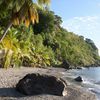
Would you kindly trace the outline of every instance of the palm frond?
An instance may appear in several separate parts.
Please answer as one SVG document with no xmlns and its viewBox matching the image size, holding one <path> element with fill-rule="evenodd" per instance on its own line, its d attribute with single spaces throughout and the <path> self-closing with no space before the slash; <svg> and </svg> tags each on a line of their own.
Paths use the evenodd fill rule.
<svg viewBox="0 0 100 100">
<path fill-rule="evenodd" d="M 9 7 L 10 9 L 11 0 L 2 0 L 2 2 L 0 4 L 0 14 L 3 14 Z"/>
<path fill-rule="evenodd" d="M 30 23 L 30 19 L 28 18 L 26 19 L 25 20 L 25 26 L 28 27 Z"/>
<path fill-rule="evenodd" d="M 43 4 L 48 5 L 49 4 L 51 0 L 38 0 L 38 4 L 41 4 L 39 5 Z"/>
</svg>

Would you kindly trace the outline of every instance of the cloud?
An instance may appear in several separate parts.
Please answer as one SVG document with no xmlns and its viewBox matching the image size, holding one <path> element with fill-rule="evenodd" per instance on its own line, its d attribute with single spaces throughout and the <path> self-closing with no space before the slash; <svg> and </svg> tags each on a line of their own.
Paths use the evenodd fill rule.
<svg viewBox="0 0 100 100">
<path fill-rule="evenodd" d="M 98 3 L 97 6 L 100 7 L 100 3 Z"/>
<path fill-rule="evenodd" d="M 100 51 L 100 40 L 99 42 L 100 34 L 100 16 L 84 16 L 82 17 L 74 17 L 63 22 L 62 26 L 68 30 L 69 31 L 73 32 L 77 34 L 82 35 L 85 37 L 92 39 L 95 43 L 99 49 L 99 53 Z"/>
<path fill-rule="evenodd" d="M 100 31 L 97 30 L 99 30 L 100 22 L 100 17 L 98 16 L 87 16 L 83 17 L 75 17 L 66 21 L 63 23 L 63 27 L 64 27 L 70 30 L 71 31 L 75 31 L 80 34 L 80 32 L 85 32 L 85 33 L 89 32 L 94 33 L 100 32 Z"/>
</svg>

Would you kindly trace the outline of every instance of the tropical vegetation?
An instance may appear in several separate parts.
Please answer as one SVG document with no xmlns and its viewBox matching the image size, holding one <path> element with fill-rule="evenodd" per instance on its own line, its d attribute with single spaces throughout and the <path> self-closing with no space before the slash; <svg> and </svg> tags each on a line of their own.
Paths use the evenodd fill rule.
<svg viewBox="0 0 100 100">
<path fill-rule="evenodd" d="M 79 36 L 72 32 L 68 32 L 67 30 L 62 27 L 61 28 L 62 21 L 61 17 L 57 15 L 53 12 L 49 10 L 47 6 L 49 1 L 51 0 L 35 0 L 35 3 L 31 0 L 1 0 L 0 3 L 0 35 L 1 39 L 0 46 L 0 67 L 8 68 L 11 67 L 29 66 L 30 67 L 47 67 L 60 65 L 64 62 L 62 61 L 67 61 L 70 65 L 75 67 L 80 66 L 100 65 L 100 57 L 98 53 L 98 50 L 94 43 L 91 39 L 84 38 L 83 36 Z"/>
</svg>

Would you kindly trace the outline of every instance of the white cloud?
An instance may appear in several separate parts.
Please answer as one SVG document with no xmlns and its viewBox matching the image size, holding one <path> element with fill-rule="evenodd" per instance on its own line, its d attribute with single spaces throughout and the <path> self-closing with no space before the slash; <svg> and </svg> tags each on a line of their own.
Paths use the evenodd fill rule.
<svg viewBox="0 0 100 100">
<path fill-rule="evenodd" d="M 99 3 L 96 5 L 100 7 L 100 3 Z"/>
<path fill-rule="evenodd" d="M 100 40 L 99 42 L 100 34 L 100 16 L 86 16 L 82 17 L 75 17 L 71 19 L 69 19 L 65 21 L 64 21 L 62 26 L 68 30 L 72 32 L 75 32 L 76 34 L 83 35 L 85 37 L 92 39 L 95 43 L 99 49 L 99 53 L 100 51 Z"/>
<path fill-rule="evenodd" d="M 76 31 L 76 32 L 80 33 L 81 29 L 83 32 L 86 30 L 86 33 L 90 30 L 92 30 L 92 33 L 95 33 L 96 31 L 98 31 L 100 25 L 100 17 L 99 16 L 85 16 L 85 17 L 75 17 L 64 22 L 63 25 L 65 28 L 68 28 L 69 30 L 71 30 L 71 31 Z M 74 29 L 72 30 L 72 29 Z M 84 29 L 86 29 L 84 30 Z M 94 29 L 94 30 L 93 30 Z M 84 31 L 83 31 L 84 30 Z"/>
</svg>

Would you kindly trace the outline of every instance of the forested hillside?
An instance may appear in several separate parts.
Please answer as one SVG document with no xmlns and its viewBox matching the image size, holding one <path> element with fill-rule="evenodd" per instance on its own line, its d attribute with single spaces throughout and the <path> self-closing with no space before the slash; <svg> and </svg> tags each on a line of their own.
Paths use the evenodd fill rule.
<svg viewBox="0 0 100 100">
<path fill-rule="evenodd" d="M 63 22 L 60 16 L 54 14 L 54 12 L 47 10 L 49 9 L 42 10 L 38 9 L 39 19 L 39 23 L 33 25 L 32 22 L 28 29 L 23 23 L 18 26 L 13 26 L 9 29 L 8 33 L 1 43 L 0 44 L 0 67 L 4 67 L 7 68 L 13 66 L 13 67 L 22 66 L 41 67 L 57 66 L 61 67 L 63 67 L 58 65 L 60 65 L 65 61 L 70 64 L 70 65 L 75 67 L 80 66 L 100 65 L 100 58 L 98 54 L 98 50 L 94 43 L 91 39 L 87 39 L 82 36 L 79 36 L 72 32 L 70 32 L 62 27 L 61 26 L 62 22 Z M 0 36 L 2 35 L 10 17 L 10 16 L 7 15 L 11 12 L 10 9 L 9 9 L 4 12 L 0 13 Z"/>
</svg>

